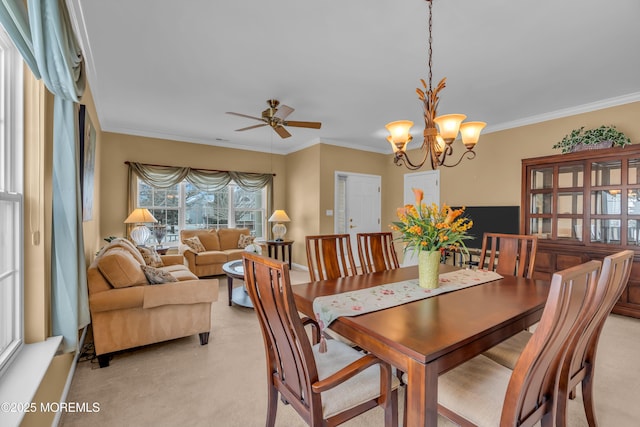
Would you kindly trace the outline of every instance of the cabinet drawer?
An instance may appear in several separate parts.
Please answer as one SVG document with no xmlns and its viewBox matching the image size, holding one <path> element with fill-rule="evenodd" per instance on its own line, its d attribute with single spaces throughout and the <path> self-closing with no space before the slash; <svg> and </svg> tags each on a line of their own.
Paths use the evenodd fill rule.
<svg viewBox="0 0 640 427">
<path fill-rule="evenodd" d="M 569 255 L 558 254 L 556 258 L 556 271 L 563 270 L 583 263 L 583 259 L 581 256 Z"/>
<path fill-rule="evenodd" d="M 534 270 L 536 271 L 553 272 L 552 254 L 548 252 L 544 252 L 538 251 L 536 255 L 535 266 Z"/>
</svg>

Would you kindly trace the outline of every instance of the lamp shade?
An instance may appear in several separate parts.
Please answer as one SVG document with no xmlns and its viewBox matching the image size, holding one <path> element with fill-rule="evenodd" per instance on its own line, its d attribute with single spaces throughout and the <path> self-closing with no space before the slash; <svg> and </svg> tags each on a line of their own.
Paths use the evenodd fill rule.
<svg viewBox="0 0 640 427">
<path fill-rule="evenodd" d="M 159 221 L 152 215 L 148 209 L 144 208 L 136 208 L 127 218 L 124 223 L 128 224 L 141 223 L 155 223 Z"/>
<path fill-rule="evenodd" d="M 284 210 L 275 210 L 271 217 L 267 220 L 270 222 L 290 222 L 290 219 L 287 214 Z"/>
<path fill-rule="evenodd" d="M 290 222 L 290 219 L 284 210 L 275 210 L 271 217 L 267 220 L 270 222 L 274 222 L 277 223 L 273 226 L 272 230 L 274 237 L 274 241 L 283 241 L 287 230 L 283 222 Z"/>
<path fill-rule="evenodd" d="M 434 118 L 434 122 L 438 125 L 440 133 L 445 142 L 449 144 L 455 140 L 457 136 L 460 126 L 462 122 L 466 117 L 466 115 L 460 114 L 447 114 L 449 115 L 444 115 Z"/>
<path fill-rule="evenodd" d="M 413 121 L 403 120 L 388 123 L 385 127 L 390 133 L 387 139 L 393 148 L 394 152 L 400 151 L 404 151 L 408 143 L 412 140 L 412 136 L 410 134 L 410 129 L 413 125 Z"/>
<path fill-rule="evenodd" d="M 486 123 L 477 121 L 475 122 L 470 122 L 462 123 L 460 127 L 460 131 L 463 142 L 468 149 L 472 149 L 478 141 L 482 130 L 486 125 Z"/>
<path fill-rule="evenodd" d="M 155 223 L 159 221 L 152 215 L 148 209 L 144 208 L 135 208 L 123 223 L 130 224 L 139 224 L 130 231 L 130 238 L 139 246 L 143 246 L 151 235 L 151 231 L 143 223 Z"/>
</svg>

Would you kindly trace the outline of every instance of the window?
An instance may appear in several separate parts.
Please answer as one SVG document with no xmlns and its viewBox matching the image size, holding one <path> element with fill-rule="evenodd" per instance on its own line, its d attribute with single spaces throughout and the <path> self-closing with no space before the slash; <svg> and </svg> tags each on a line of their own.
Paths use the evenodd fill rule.
<svg viewBox="0 0 640 427">
<path fill-rule="evenodd" d="M 265 227 L 267 190 L 247 191 L 232 183 L 223 189 L 212 191 L 203 191 L 186 181 L 166 189 L 155 188 L 138 178 L 138 194 L 137 199 L 138 207 L 149 209 L 159 223 L 166 226 L 166 233 L 161 243 L 170 246 L 178 246 L 180 229 L 223 228 L 248 228 L 254 236 L 265 237 Z M 151 244 L 156 243 L 153 238 Z"/>
<path fill-rule="evenodd" d="M 23 344 L 23 298 L 22 294 L 23 282 L 23 187 L 22 177 L 23 173 L 22 104 L 22 59 L 2 27 L 0 27 L 0 375 Z"/>
</svg>

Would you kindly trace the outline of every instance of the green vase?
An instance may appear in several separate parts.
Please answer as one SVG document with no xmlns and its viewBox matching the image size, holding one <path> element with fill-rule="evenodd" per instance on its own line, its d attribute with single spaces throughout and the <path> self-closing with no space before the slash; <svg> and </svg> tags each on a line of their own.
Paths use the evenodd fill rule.
<svg viewBox="0 0 640 427">
<path fill-rule="evenodd" d="M 439 275 L 440 251 L 420 251 L 418 256 L 419 278 L 419 285 L 424 288 L 429 289 L 434 289 L 438 287 L 439 279 Z"/>
</svg>

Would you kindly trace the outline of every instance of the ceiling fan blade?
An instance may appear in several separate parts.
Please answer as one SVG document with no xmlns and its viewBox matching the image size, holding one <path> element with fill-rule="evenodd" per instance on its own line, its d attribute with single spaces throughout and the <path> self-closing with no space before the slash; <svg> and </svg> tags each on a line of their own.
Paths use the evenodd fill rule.
<svg viewBox="0 0 640 427">
<path fill-rule="evenodd" d="M 280 105 L 277 111 L 274 115 L 274 117 L 278 118 L 283 120 L 291 114 L 294 110 L 293 108 L 286 105 Z"/>
<path fill-rule="evenodd" d="M 272 128 L 276 131 L 281 138 L 287 138 L 291 136 L 291 135 L 285 128 L 280 125 L 276 126 Z"/>
<path fill-rule="evenodd" d="M 267 124 L 265 123 L 261 124 L 260 124 L 247 127 L 239 129 L 236 129 L 236 131 L 243 131 L 248 130 L 265 126 L 267 126 Z"/>
<path fill-rule="evenodd" d="M 252 119 L 256 120 L 263 121 L 263 119 L 258 117 L 251 116 L 239 113 L 231 112 L 226 112 L 226 114 L 229 114 L 238 116 Z"/>
<path fill-rule="evenodd" d="M 287 121 L 282 123 L 285 126 L 300 127 L 309 128 L 320 129 L 321 127 L 321 123 L 319 122 L 294 121 L 293 121 Z"/>
</svg>

